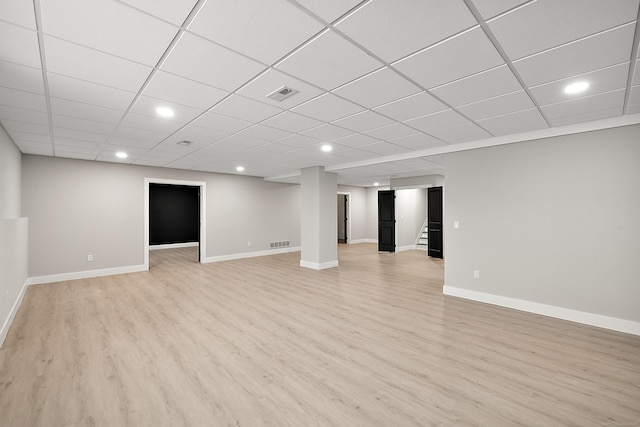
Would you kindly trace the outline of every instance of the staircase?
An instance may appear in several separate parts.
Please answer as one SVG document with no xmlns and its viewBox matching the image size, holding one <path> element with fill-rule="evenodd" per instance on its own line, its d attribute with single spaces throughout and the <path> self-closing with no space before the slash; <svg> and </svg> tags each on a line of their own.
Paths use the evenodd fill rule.
<svg viewBox="0 0 640 427">
<path fill-rule="evenodd" d="M 425 220 L 421 229 L 421 230 L 416 239 L 416 244 L 415 242 L 416 249 L 425 250 L 425 252 L 428 248 L 428 232 L 427 221 Z"/>
</svg>

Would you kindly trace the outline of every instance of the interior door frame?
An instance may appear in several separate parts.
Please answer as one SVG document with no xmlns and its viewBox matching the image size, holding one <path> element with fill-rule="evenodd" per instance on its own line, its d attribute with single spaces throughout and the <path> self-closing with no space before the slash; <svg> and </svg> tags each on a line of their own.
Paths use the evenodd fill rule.
<svg viewBox="0 0 640 427">
<path fill-rule="evenodd" d="M 337 194 L 340 195 L 346 195 L 347 213 L 347 226 L 345 232 L 346 230 L 346 244 L 350 244 L 351 242 L 351 192 L 344 192 L 338 191 Z"/>
<path fill-rule="evenodd" d="M 203 263 L 206 258 L 206 182 L 198 181 L 179 180 L 159 178 L 145 178 L 144 181 L 144 264 L 145 271 L 149 269 L 149 190 L 150 184 L 164 184 L 186 186 L 200 187 L 199 191 L 200 195 L 199 200 L 200 212 L 199 245 L 200 258 L 198 262 Z"/>
</svg>

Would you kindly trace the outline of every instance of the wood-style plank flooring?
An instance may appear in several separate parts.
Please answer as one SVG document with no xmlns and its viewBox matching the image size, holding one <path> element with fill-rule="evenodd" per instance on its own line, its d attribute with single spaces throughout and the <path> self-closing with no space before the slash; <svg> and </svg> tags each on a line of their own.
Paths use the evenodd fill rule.
<svg viewBox="0 0 640 427">
<path fill-rule="evenodd" d="M 486 426 L 640 426 L 640 337 L 609 331 L 442 295 L 443 262 L 427 258 L 422 250 L 394 254 L 378 253 L 373 244 L 339 245 L 340 268 L 318 271 L 299 268 L 299 252 L 203 265 L 195 262 L 195 248 L 152 251 L 150 271 L 29 287 L 0 354 L 0 426 L 437 426 L 477 425 Z"/>
</svg>

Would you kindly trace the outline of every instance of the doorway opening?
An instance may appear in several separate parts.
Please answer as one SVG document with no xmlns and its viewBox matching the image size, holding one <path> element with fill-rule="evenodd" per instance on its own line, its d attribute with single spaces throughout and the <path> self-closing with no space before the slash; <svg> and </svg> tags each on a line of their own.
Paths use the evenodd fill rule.
<svg viewBox="0 0 640 427">
<path fill-rule="evenodd" d="M 337 195 L 337 239 L 338 243 L 346 244 L 350 242 L 349 241 L 351 235 L 350 230 L 350 204 L 349 200 L 350 196 L 350 193 L 343 193 L 339 192 Z"/>
<path fill-rule="evenodd" d="M 206 182 L 175 180 L 155 178 L 145 178 L 144 187 L 144 266 L 147 271 L 149 268 L 149 252 L 151 247 L 159 248 L 165 245 L 151 245 L 150 214 L 152 207 L 150 203 L 150 197 L 151 187 L 155 184 L 160 184 L 167 187 L 175 186 L 186 187 L 195 187 L 198 193 L 199 215 L 197 233 L 196 245 L 193 242 L 179 245 L 185 247 L 192 246 L 197 246 L 197 262 L 203 262 L 206 258 Z M 154 231 L 155 240 L 157 240 L 158 231 Z M 177 246 L 171 245 L 172 248 Z M 164 234 L 160 231 L 160 235 Z"/>
</svg>

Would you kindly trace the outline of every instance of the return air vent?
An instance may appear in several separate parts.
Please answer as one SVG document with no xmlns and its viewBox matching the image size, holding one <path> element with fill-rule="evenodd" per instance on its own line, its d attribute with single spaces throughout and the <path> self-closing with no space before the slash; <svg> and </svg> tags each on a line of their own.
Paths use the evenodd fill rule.
<svg viewBox="0 0 640 427">
<path fill-rule="evenodd" d="M 298 90 L 285 86 L 284 86 L 279 89 L 275 91 L 268 95 L 267 94 L 267 98 L 280 102 L 294 95 L 299 92 Z"/>
<path fill-rule="evenodd" d="M 279 242 L 271 242 L 270 244 L 270 248 L 278 248 L 291 246 L 289 241 L 281 241 Z"/>
</svg>

